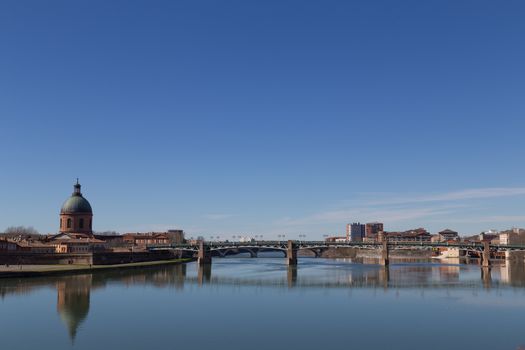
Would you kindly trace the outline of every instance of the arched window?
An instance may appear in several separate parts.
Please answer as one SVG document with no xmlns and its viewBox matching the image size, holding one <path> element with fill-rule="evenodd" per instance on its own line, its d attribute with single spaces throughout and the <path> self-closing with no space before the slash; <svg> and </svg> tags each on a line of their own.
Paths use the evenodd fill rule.
<svg viewBox="0 0 525 350">
<path fill-rule="evenodd" d="M 92 229 L 92 221 L 90 218 L 89 225 L 89 229 Z"/>
<path fill-rule="evenodd" d="M 60 219 L 60 226 L 58 226 L 62 229 L 63 228 L 62 224 L 63 226 L 63 221 L 64 220 Z"/>
<path fill-rule="evenodd" d="M 71 228 L 72 222 L 71 218 L 68 218 L 67 221 L 67 227 L 68 229 Z"/>
<path fill-rule="evenodd" d="M 84 220 L 85 219 L 81 218 L 79 220 L 79 228 L 82 229 L 84 228 Z"/>
</svg>

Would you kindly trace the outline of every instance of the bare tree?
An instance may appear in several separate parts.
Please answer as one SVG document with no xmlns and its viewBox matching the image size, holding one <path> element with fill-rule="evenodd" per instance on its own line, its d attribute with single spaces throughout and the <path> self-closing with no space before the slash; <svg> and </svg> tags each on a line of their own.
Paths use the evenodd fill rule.
<svg viewBox="0 0 525 350">
<path fill-rule="evenodd" d="M 32 238 L 36 238 L 40 236 L 39 232 L 34 228 L 33 227 L 17 226 L 12 226 L 7 228 L 6 228 L 3 235 L 10 238 L 20 237 L 21 238 L 26 238 L 30 237 Z"/>
<path fill-rule="evenodd" d="M 114 231 L 97 231 L 99 232 L 94 232 L 94 235 L 98 235 L 111 236 L 116 236 L 121 235 L 118 232 Z"/>
</svg>

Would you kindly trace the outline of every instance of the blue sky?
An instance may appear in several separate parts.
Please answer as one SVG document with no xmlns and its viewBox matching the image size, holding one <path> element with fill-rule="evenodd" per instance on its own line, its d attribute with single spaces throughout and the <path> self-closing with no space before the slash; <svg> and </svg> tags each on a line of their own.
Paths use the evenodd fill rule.
<svg viewBox="0 0 525 350">
<path fill-rule="evenodd" d="M 291 239 L 305 232 L 311 239 L 344 232 L 346 222 L 383 220 L 388 231 L 424 226 L 433 232 L 448 227 L 466 234 L 525 225 L 524 135 L 525 119 L 525 4 L 521 1 L 116 1 L 5 1 L 0 2 L 0 230 L 10 225 L 31 225 L 44 233 L 58 230 L 58 211 L 79 176 L 85 195 L 94 207 L 94 230 L 143 231 L 182 228 L 191 236 L 262 234 L 268 239 L 284 233 Z"/>
</svg>

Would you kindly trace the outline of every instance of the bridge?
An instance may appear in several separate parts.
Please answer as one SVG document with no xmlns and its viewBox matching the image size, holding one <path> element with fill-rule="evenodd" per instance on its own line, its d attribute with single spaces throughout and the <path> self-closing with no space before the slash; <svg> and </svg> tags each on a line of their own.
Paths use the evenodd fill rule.
<svg viewBox="0 0 525 350">
<path fill-rule="evenodd" d="M 525 245 L 497 245 L 486 242 L 426 242 L 422 241 L 404 242 L 397 242 L 384 240 L 381 242 L 337 242 L 315 241 L 301 241 L 290 240 L 286 241 L 265 241 L 243 242 L 207 242 L 201 241 L 197 244 L 179 244 L 147 245 L 148 250 L 174 250 L 190 252 L 196 254 L 199 264 L 211 264 L 213 255 L 225 256 L 234 253 L 248 253 L 253 257 L 257 257 L 258 252 L 273 251 L 279 251 L 284 253 L 286 261 L 288 265 L 297 265 L 297 252 L 300 250 L 307 250 L 313 252 L 317 258 L 323 251 L 333 248 L 348 248 L 379 249 L 381 252 L 380 263 L 385 266 L 389 264 L 389 252 L 393 249 L 428 249 L 444 247 L 461 249 L 469 251 L 476 251 L 481 254 L 483 267 L 490 267 L 490 259 L 491 253 L 503 251 L 525 251 Z"/>
</svg>

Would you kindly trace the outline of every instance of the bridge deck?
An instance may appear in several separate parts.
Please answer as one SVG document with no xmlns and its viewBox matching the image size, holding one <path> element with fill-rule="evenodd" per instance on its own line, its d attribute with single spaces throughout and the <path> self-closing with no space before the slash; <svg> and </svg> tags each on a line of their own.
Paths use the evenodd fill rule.
<svg viewBox="0 0 525 350">
<path fill-rule="evenodd" d="M 452 243 L 446 242 L 435 242 L 416 241 L 412 242 L 388 242 L 388 246 L 393 249 L 400 248 L 438 248 L 443 247 L 456 248 L 470 250 L 483 250 L 483 243 L 479 242 L 456 242 Z M 245 248 L 262 248 L 278 250 L 286 250 L 288 245 L 288 241 L 256 241 L 254 242 L 205 242 L 205 246 L 211 250 L 215 250 Z M 383 247 L 381 242 L 336 242 L 314 241 L 293 241 L 294 247 L 299 250 L 302 249 L 328 248 L 337 248 L 341 247 L 374 249 Z M 161 249 L 171 249 L 199 251 L 199 244 L 158 244 L 156 245 L 148 245 L 147 248 L 152 250 Z M 501 245 L 489 244 L 491 251 L 502 251 L 525 250 L 525 245 Z"/>
</svg>

